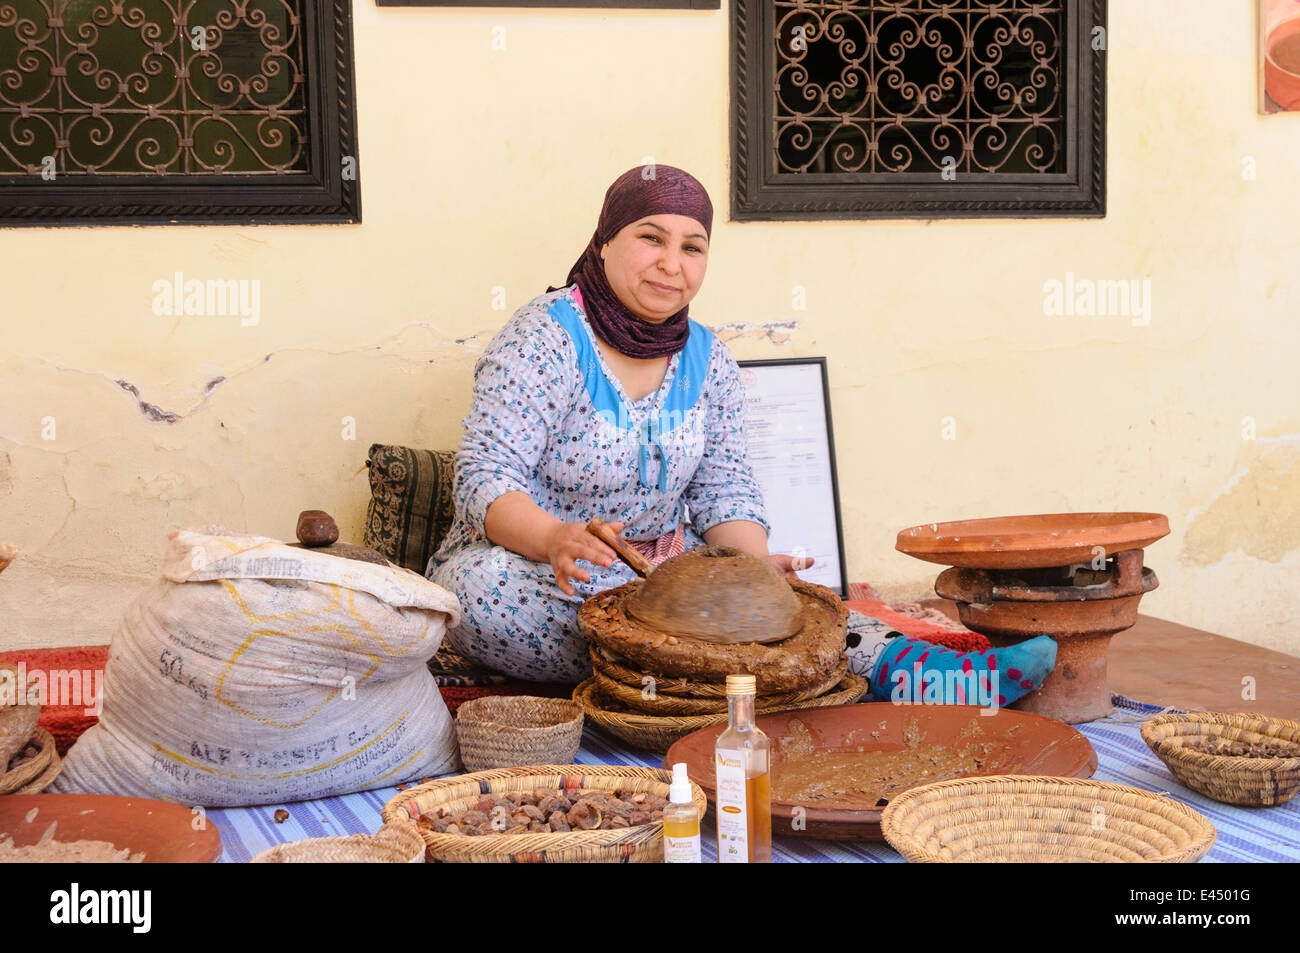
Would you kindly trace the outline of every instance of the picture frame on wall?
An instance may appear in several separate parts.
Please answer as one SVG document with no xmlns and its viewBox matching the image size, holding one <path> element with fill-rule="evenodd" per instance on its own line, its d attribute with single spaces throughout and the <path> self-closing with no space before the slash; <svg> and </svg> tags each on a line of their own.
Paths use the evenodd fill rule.
<svg viewBox="0 0 1300 953">
<path fill-rule="evenodd" d="M 826 357 L 738 361 L 745 389 L 746 429 L 751 467 L 763 490 L 770 527 L 769 552 L 812 556 L 813 567 L 798 572 L 801 579 L 828 587 L 846 599 L 848 590 Z"/>
<path fill-rule="evenodd" d="M 1259 84 L 1260 112 L 1267 115 L 1283 112 L 1300 112 L 1300 0 L 1258 0 L 1260 32 L 1259 65 Z"/>
</svg>

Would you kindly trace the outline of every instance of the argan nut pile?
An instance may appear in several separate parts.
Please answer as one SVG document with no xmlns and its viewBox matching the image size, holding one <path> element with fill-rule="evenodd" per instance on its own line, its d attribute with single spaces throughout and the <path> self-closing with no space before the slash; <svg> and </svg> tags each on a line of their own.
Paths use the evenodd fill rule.
<svg viewBox="0 0 1300 953">
<path fill-rule="evenodd" d="M 469 808 L 456 811 L 444 807 L 421 815 L 417 823 L 422 829 L 442 833 L 475 836 L 496 834 L 549 833 L 634 827 L 662 819 L 666 798 L 648 793 L 617 790 L 613 792 L 589 789 L 561 790 L 556 789 L 485 795 Z"/>
</svg>

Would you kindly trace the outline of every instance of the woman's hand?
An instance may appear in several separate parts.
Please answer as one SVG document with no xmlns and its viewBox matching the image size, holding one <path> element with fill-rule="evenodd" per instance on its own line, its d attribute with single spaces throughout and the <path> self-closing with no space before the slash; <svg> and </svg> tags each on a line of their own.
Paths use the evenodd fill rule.
<svg viewBox="0 0 1300 953">
<path fill-rule="evenodd" d="M 785 554 L 770 554 L 763 557 L 787 578 L 799 578 L 795 573 L 808 569 L 816 561 L 810 556 L 795 557 Z"/>
<path fill-rule="evenodd" d="M 814 558 L 804 555 L 796 557 L 785 554 L 769 554 L 767 548 L 767 533 L 761 525 L 752 521 L 736 520 L 717 524 L 703 534 L 704 541 L 711 546 L 732 546 L 763 559 L 788 578 L 797 578 L 796 572 L 806 570 L 814 564 Z"/>
<path fill-rule="evenodd" d="M 578 559 L 608 567 L 618 558 L 614 551 L 586 530 L 586 523 L 558 523 L 546 536 L 546 552 L 560 589 L 568 595 L 575 595 L 570 579 L 576 579 L 582 582 L 590 582 L 591 574 L 577 566 Z M 613 532 L 620 533 L 624 525 L 623 520 L 606 523 Z"/>
</svg>

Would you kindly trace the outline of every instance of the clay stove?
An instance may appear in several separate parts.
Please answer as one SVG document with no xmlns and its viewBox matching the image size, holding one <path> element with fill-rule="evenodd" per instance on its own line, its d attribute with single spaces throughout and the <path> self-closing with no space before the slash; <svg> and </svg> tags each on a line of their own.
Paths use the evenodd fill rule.
<svg viewBox="0 0 1300 953">
<path fill-rule="evenodd" d="M 1135 624 L 1140 598 L 1159 584 L 1153 570 L 1143 567 L 1144 548 L 1169 533 L 1167 517 L 1150 513 L 1077 513 L 1049 514 L 925 524 L 900 531 L 895 548 L 919 559 L 952 566 L 937 577 L 935 592 L 957 603 L 961 623 L 987 637 L 996 649 L 1042 635 L 1051 636 L 1058 644 L 1056 666 L 1039 688 L 1010 707 L 1076 724 L 1105 717 L 1112 709 L 1107 673 L 1107 653 L 1111 637 Z"/>
</svg>

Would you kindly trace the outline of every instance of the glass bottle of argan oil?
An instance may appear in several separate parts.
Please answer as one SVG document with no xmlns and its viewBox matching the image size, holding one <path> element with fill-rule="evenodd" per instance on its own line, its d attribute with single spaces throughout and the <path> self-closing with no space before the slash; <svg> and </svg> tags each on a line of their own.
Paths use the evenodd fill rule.
<svg viewBox="0 0 1300 953">
<path fill-rule="evenodd" d="M 726 682 L 728 705 L 728 727 L 719 737 L 715 747 L 718 859 L 720 863 L 771 863 L 770 740 L 755 724 L 756 678 L 751 675 L 728 675 Z"/>
<path fill-rule="evenodd" d="M 668 804 L 663 812 L 664 863 L 701 863 L 700 822 L 699 811 L 694 801 L 686 763 L 674 763 Z"/>
</svg>

